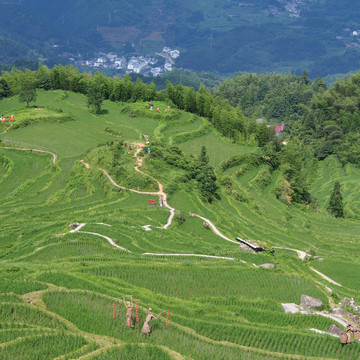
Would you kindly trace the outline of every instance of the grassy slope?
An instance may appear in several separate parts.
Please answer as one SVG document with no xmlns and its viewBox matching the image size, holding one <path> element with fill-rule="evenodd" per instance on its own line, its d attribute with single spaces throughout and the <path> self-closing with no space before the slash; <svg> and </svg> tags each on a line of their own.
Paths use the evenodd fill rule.
<svg viewBox="0 0 360 360">
<path fill-rule="evenodd" d="M 128 143 L 141 140 L 143 134 L 168 140 L 180 130 L 192 132 L 201 121 L 188 122 L 189 114 L 180 114 L 178 118 L 169 121 L 166 129 L 161 132 L 163 117 L 157 119 L 144 116 L 129 117 L 118 104 L 105 103 L 103 113 L 98 116 L 91 115 L 86 109 L 84 96 L 74 94 L 65 97 L 61 91 L 39 93 L 37 107 L 51 106 L 73 116 L 75 120 L 62 123 L 41 122 L 0 135 L 0 139 L 41 146 L 59 155 L 58 165 L 53 165 L 51 155 L 12 150 L 3 150 L 11 165 L 0 182 L 1 205 L 0 210 L 1 231 L 0 236 L 0 306 L 2 314 L 0 325 L 9 329 L 1 333 L 0 344 L 12 358 L 14 344 L 10 342 L 20 336 L 22 358 L 32 358 L 27 346 L 37 346 L 41 352 L 39 358 L 69 353 L 73 359 L 91 353 L 94 359 L 101 354 L 93 352 L 101 347 L 104 360 L 128 351 L 118 340 L 133 345 L 140 358 L 153 358 L 151 351 L 158 351 L 157 358 L 175 357 L 169 348 L 187 358 L 209 359 L 245 358 L 249 359 L 280 358 L 282 353 L 329 358 L 356 358 L 360 351 L 358 344 L 342 349 L 337 339 L 309 332 L 309 327 L 324 330 L 334 322 L 317 316 L 284 315 L 279 302 L 299 302 L 302 293 L 321 298 L 326 304 L 328 294 L 318 281 L 330 286 L 340 295 L 360 299 L 360 289 L 355 274 L 360 262 L 357 247 L 359 225 L 356 219 L 333 219 L 324 211 L 334 178 L 343 185 L 347 213 L 354 216 L 358 213 L 357 182 L 358 170 L 350 167 L 343 169 L 331 157 L 320 165 L 318 181 L 312 186 L 319 203 L 318 213 L 302 207 L 290 207 L 276 200 L 272 192 L 278 174 L 274 173 L 267 186 L 258 189 L 253 181 L 258 172 L 257 168 L 236 179 L 233 169 L 225 172 L 248 197 L 249 202 L 240 202 L 223 192 L 220 200 L 211 205 L 203 203 L 191 186 L 180 186 L 169 198 L 169 203 L 186 216 L 185 224 L 174 223 L 168 230 L 155 229 L 146 233 L 142 225 L 164 226 L 169 216 L 166 210 L 147 205 L 148 196 L 121 191 L 110 185 L 106 177 L 96 168 L 87 169 L 79 162 L 93 147 L 116 138 L 104 132 L 106 126 L 121 133 Z M 342 284 L 342 288 L 329 284 L 313 272 L 291 252 L 277 250 L 275 256 L 241 252 L 237 245 L 225 241 L 203 227 L 200 219 L 187 217 L 191 211 L 211 219 L 224 234 L 233 239 L 237 236 L 258 241 L 265 241 L 268 245 L 290 247 L 305 251 L 311 249 L 325 260 L 321 262 L 313 260 L 310 264 Z M 151 306 L 155 312 L 170 309 L 170 326 L 167 330 L 164 319 L 153 322 L 153 336 L 146 338 L 125 328 L 124 313 L 121 297 L 130 294 L 140 300 L 140 322 L 144 321 L 145 309 Z M 215 166 L 233 155 L 257 149 L 225 143 L 215 132 L 210 132 L 179 145 L 185 152 L 198 155 L 203 144 L 207 146 L 211 163 Z M 234 257 L 236 261 L 190 258 L 147 257 L 144 252 L 199 254 Z M 108 236 L 131 253 L 112 247 L 104 238 L 84 233 L 69 233 L 69 224 L 76 221 L 88 224 L 80 230 Z M 1 102 L 4 112 L 19 114 L 23 111 L 16 98 Z M 252 265 L 273 262 L 278 266 L 276 270 L 257 269 Z M 167 174 L 153 174 L 167 185 Z M 116 321 L 111 320 L 112 303 L 117 309 Z M 18 297 L 24 295 L 27 302 L 31 300 L 38 306 L 26 304 Z M 146 354 L 141 353 L 138 343 L 145 343 Z M 49 327 L 48 315 L 54 319 L 54 325 Z M 225 347 L 218 342 L 225 340 L 232 344 Z M 68 333 L 57 332 L 65 327 Z M 55 328 L 55 336 L 48 328 Z"/>
</svg>

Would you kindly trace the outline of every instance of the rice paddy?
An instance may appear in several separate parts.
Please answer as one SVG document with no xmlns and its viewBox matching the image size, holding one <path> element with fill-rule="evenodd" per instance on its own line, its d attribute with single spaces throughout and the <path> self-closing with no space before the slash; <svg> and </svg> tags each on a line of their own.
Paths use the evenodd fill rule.
<svg viewBox="0 0 360 360">
<path fill-rule="evenodd" d="M 239 175 L 237 169 L 221 170 L 221 162 L 237 155 L 259 150 L 254 147 L 229 144 L 210 128 L 204 131 L 204 120 L 176 110 L 176 117 L 166 113 L 151 117 L 144 103 L 133 105 L 138 115 L 130 117 L 125 104 L 104 103 L 103 112 L 96 116 L 87 112 L 85 96 L 59 91 L 38 92 L 36 109 L 24 109 L 15 97 L 2 101 L 0 105 L 3 112 L 15 115 L 17 126 L 0 134 L 0 352 L 3 359 L 110 359 L 115 358 L 156 359 L 357 359 L 360 354 L 360 344 L 355 342 L 342 348 L 339 339 L 325 333 L 335 321 L 318 315 L 285 314 L 280 303 L 299 303 L 302 294 L 322 299 L 324 311 L 341 298 L 350 296 L 360 303 L 360 287 L 357 277 L 359 266 L 359 170 L 348 165 L 344 169 L 332 156 L 320 163 L 317 178 L 311 189 L 318 202 L 316 208 L 297 205 L 290 206 L 276 199 L 273 189 L 279 174 L 273 172 L 264 183 L 261 166 Z M 203 145 L 207 147 L 210 160 L 218 178 L 229 177 L 239 197 L 221 187 L 219 199 L 210 204 L 203 201 L 190 183 L 180 183 L 170 191 L 167 201 L 177 211 L 170 227 L 163 229 L 170 215 L 169 210 L 159 206 L 160 197 L 118 189 L 96 166 L 94 150 L 120 139 L 128 145 L 119 150 L 125 155 L 123 174 L 131 174 L 126 179 L 119 173 L 117 179 L 126 187 L 135 182 L 135 144 L 130 151 L 129 144 L 145 142 L 144 134 L 155 140 L 176 144 L 187 154 L 198 156 Z M 333 219 L 325 209 L 335 179 L 342 184 L 347 219 Z M 165 189 L 170 189 L 173 179 L 181 175 L 181 171 L 152 165 L 152 158 L 144 154 L 142 170 L 163 183 Z M 134 314 L 135 329 L 127 328 L 123 295 L 128 301 L 131 295 L 138 303 L 138 323 Z M 274 252 L 255 253 L 242 251 L 235 237 L 263 244 Z M 142 335 L 141 328 L 150 306 L 156 314 L 163 313 L 159 319 L 151 321 L 152 336 Z M 230 242 L 217 235 L 198 217 L 190 217 L 190 212 L 210 220 L 224 236 L 236 242 Z M 319 256 L 301 261 L 294 251 L 285 249 L 295 249 Z M 334 285 L 311 270 L 310 265 L 343 286 Z M 265 269 L 258 266 L 265 263 L 273 263 L 277 268 Z M 90 160 L 90 169 L 79 160 Z M 158 203 L 152 206 L 148 198 L 154 198 Z M 103 164 L 109 164 L 104 153 Z M 52 154 L 59 156 L 54 164 Z M 186 221 L 179 220 L 181 212 Z"/>
</svg>

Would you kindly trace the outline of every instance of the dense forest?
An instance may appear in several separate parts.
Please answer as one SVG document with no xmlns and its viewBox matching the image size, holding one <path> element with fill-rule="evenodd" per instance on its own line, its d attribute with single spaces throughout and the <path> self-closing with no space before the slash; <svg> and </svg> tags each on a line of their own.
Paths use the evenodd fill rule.
<svg viewBox="0 0 360 360">
<path fill-rule="evenodd" d="M 110 78 L 99 72 L 94 74 L 80 73 L 75 67 L 58 65 L 51 70 L 40 64 L 37 71 L 19 70 L 4 71 L 0 79 L 0 99 L 15 95 L 28 104 L 36 100 L 36 89 L 50 90 L 57 89 L 81 93 L 88 96 L 88 106 L 94 113 L 101 112 L 101 105 L 104 100 L 124 103 L 147 102 L 158 100 L 166 101 L 173 107 L 207 119 L 208 125 L 214 127 L 229 142 L 258 146 L 260 151 L 250 155 L 236 156 L 222 164 L 223 169 L 242 164 L 242 171 L 246 171 L 255 166 L 265 165 L 263 176 L 266 182 L 267 174 L 279 169 L 283 175 L 277 186 L 277 196 L 285 201 L 309 203 L 315 201 L 308 190 L 316 174 L 317 162 L 335 154 L 343 164 L 350 163 L 360 167 L 360 106 L 359 102 L 360 88 L 360 73 L 335 83 L 328 89 L 321 77 L 312 82 L 305 70 L 301 75 L 257 74 L 245 74 L 223 82 L 215 88 L 208 88 L 203 84 L 196 90 L 192 87 L 179 84 L 175 86 L 168 80 L 165 90 L 158 91 L 154 81 L 147 85 L 139 78 L 133 82 L 129 74 L 122 78 Z M 201 176 L 198 172 L 194 172 L 193 159 L 181 165 L 189 171 L 189 177 L 197 177 Z M 214 180 L 213 170 L 205 165 L 204 170 L 208 177 Z M 214 197 L 217 187 L 212 180 L 214 190 L 205 196 L 211 201 Z M 284 126 L 281 132 L 275 132 L 275 126 L 280 124 Z M 169 154 L 175 150 L 167 149 Z"/>
</svg>

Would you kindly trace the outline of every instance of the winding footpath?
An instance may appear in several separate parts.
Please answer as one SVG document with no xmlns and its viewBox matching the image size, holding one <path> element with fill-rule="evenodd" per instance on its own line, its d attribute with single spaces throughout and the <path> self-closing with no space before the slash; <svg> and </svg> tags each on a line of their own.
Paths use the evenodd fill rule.
<svg viewBox="0 0 360 360">
<path fill-rule="evenodd" d="M 129 191 L 134 193 L 150 195 L 159 196 L 162 204 L 162 207 L 169 210 L 170 214 L 166 224 L 162 227 L 158 227 L 150 225 L 144 225 L 143 228 L 147 231 L 151 231 L 152 227 L 166 230 L 171 225 L 174 218 L 176 209 L 170 206 L 167 201 L 167 195 L 163 189 L 163 184 L 153 177 L 150 176 L 139 169 L 143 162 L 143 158 L 138 157 L 139 153 L 145 145 L 141 143 L 133 143 L 137 148 L 133 156 L 136 160 L 135 170 L 145 176 L 149 176 L 157 182 L 159 191 L 150 192 L 131 189 L 127 188 L 116 183 L 116 182 L 105 169 L 99 168 L 99 170 L 103 172 L 112 185 L 120 189 Z M 235 258 L 209 255 L 195 254 L 173 254 L 151 253 L 144 253 L 141 255 L 154 256 L 185 257 L 197 257 L 230 260 L 235 260 Z M 87 232 L 79 230 L 86 224 L 80 224 L 77 228 L 73 229 L 68 233 L 74 233 L 76 232 L 89 234 L 99 236 L 107 240 L 111 245 L 124 251 L 131 252 L 131 251 L 115 244 L 113 240 L 108 237 L 98 233 Z M 237 241 L 232 240 L 222 234 L 210 220 L 194 213 L 194 217 L 197 217 L 208 223 L 213 232 L 227 241 L 239 245 Z M 86 163 L 83 159 L 79 161 L 88 169 L 91 168 L 90 164 Z M 243 263 L 247 263 L 244 260 L 239 260 Z"/>
<path fill-rule="evenodd" d="M 135 143 L 131 145 L 137 145 L 137 149 L 133 156 L 137 161 L 137 165 L 133 168 L 138 172 L 142 174 L 142 175 L 150 177 L 156 181 L 159 188 L 159 191 L 154 192 L 150 191 L 143 191 L 132 189 L 127 188 L 120 185 L 116 183 L 114 179 L 110 176 L 108 172 L 104 169 L 99 168 L 99 170 L 103 172 L 106 176 L 112 185 L 118 188 L 139 194 L 150 195 L 158 196 L 162 201 L 162 206 L 170 211 L 170 215 L 166 224 L 161 229 L 167 229 L 172 223 L 173 219 L 175 215 L 175 209 L 168 205 L 167 198 L 167 194 L 163 190 L 163 185 L 156 179 L 150 176 L 139 169 L 140 166 L 142 165 L 143 159 L 138 157 L 139 152 L 142 150 L 142 146 L 146 146 L 141 143 Z M 87 163 L 82 160 L 81 161 L 85 166 L 86 168 L 90 169 L 91 165 Z M 145 225 L 148 227 L 151 225 Z"/>
<path fill-rule="evenodd" d="M 307 253 L 303 251 L 290 248 L 280 247 L 272 247 L 275 249 L 280 249 L 292 251 L 297 253 L 299 258 L 303 261 L 305 261 L 306 257 L 307 257 Z"/>
<path fill-rule="evenodd" d="M 151 228 L 166 229 L 171 225 L 175 215 L 175 209 L 168 204 L 167 199 L 167 195 L 163 189 L 163 184 L 153 177 L 145 173 L 139 169 L 143 162 L 143 158 L 138 157 L 138 155 L 145 145 L 142 143 L 134 143 L 131 145 L 138 146 L 133 156 L 136 160 L 136 166 L 134 166 L 134 170 L 142 174 L 142 175 L 150 177 L 156 181 L 158 185 L 159 191 L 151 192 L 136 190 L 127 188 L 116 183 L 116 182 L 105 169 L 99 168 L 106 176 L 112 185 L 120 189 L 129 191 L 134 193 L 159 196 L 163 206 L 171 212 L 167 222 L 163 227 L 159 227 L 150 225 L 144 225 L 143 227 L 145 231 L 151 231 Z M 229 242 L 239 245 L 239 242 L 231 239 L 222 234 L 210 220 L 197 214 L 193 214 L 193 216 L 201 219 L 208 224 L 212 231 L 218 236 Z M 235 258 L 219 257 L 209 255 L 189 254 L 165 254 L 145 253 L 142 255 L 161 256 L 193 256 L 213 258 L 231 260 Z M 279 247 L 273 247 L 275 248 L 293 251 L 297 253 L 299 258 L 304 261 L 307 255 L 304 251 L 294 249 Z M 111 239 L 100 234 L 97 235 L 105 238 L 111 245 L 129 252 L 127 249 L 120 247 L 114 243 Z M 83 160 L 80 160 L 88 170 L 92 167 L 87 163 Z M 74 232 L 80 230 L 78 229 L 71 231 Z M 241 262 L 246 263 L 245 261 L 241 260 Z M 95 235 L 95 232 L 90 234 Z M 252 264 L 256 267 L 258 265 Z"/>
</svg>

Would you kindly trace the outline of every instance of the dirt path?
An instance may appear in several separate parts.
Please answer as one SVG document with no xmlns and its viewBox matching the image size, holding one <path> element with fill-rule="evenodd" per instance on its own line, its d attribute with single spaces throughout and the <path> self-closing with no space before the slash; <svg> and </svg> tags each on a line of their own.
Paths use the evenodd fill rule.
<svg viewBox="0 0 360 360">
<path fill-rule="evenodd" d="M 349 321 L 345 319 L 341 316 L 337 316 L 332 314 L 328 314 L 321 312 L 314 312 L 314 314 L 328 318 L 329 318 L 337 322 L 343 326 L 345 328 L 347 326 L 348 322 Z"/>
<path fill-rule="evenodd" d="M 149 176 L 157 182 L 159 189 L 159 191 L 146 192 L 127 188 L 116 183 L 116 181 L 110 176 L 108 172 L 104 169 L 99 168 L 106 176 L 112 185 L 120 189 L 140 194 L 144 194 L 156 196 L 159 196 L 160 202 L 162 199 L 162 206 L 170 211 L 170 215 L 167 222 L 163 227 L 159 227 L 150 225 L 144 225 L 143 228 L 147 231 L 151 231 L 151 228 L 166 229 L 172 224 L 173 219 L 175 215 L 175 208 L 170 207 L 167 201 L 167 195 L 163 189 L 163 184 L 161 183 L 155 178 L 145 173 L 139 169 L 143 162 L 144 158 L 138 156 L 142 149 L 145 145 L 139 142 L 140 143 L 132 143 L 131 146 L 138 146 L 133 156 L 136 160 L 136 166 L 134 166 L 135 171 L 139 172 L 145 176 Z M 208 223 L 212 231 L 218 236 L 229 242 L 239 245 L 239 242 L 231 239 L 222 234 L 210 220 L 204 217 L 194 213 L 194 217 L 197 217 Z M 201 257 L 221 259 L 228 260 L 235 260 L 234 258 L 211 256 L 212 255 L 189 254 L 160 254 L 146 253 L 142 255 L 165 256 L 196 256 Z M 79 160 L 84 164 L 86 168 L 90 169 L 90 165 L 82 160 Z M 100 234 L 96 234 L 97 236 L 101 236 L 109 241 L 110 244 L 115 243 L 110 241 L 105 237 Z M 245 261 L 241 260 L 241 262 L 246 263 Z M 123 250 L 130 251 L 125 249 Z"/>
<path fill-rule="evenodd" d="M 167 194 L 162 190 L 163 188 L 162 184 L 158 182 L 160 191 L 155 192 L 151 192 L 141 191 L 133 189 L 129 189 L 120 185 L 116 183 L 108 173 L 106 170 L 100 168 L 99 170 L 101 170 L 107 177 L 113 186 L 117 187 L 121 189 L 140 194 L 154 195 L 159 197 L 162 198 L 162 202 L 163 206 L 162 207 L 167 209 L 170 211 L 170 215 L 167 222 L 168 223 L 163 226 L 163 229 L 167 229 L 172 223 L 173 219 L 175 215 L 175 209 L 169 206 L 167 202 Z M 147 176 L 149 176 L 138 169 L 137 171 Z"/>
<path fill-rule="evenodd" d="M 69 233 L 80 233 L 92 235 L 97 236 L 103 238 L 108 241 L 111 245 L 117 248 L 125 251 L 131 253 L 129 252 L 132 252 L 127 249 L 116 244 L 110 237 L 98 233 L 83 231 L 79 231 L 87 224 L 85 223 L 81 223 L 74 229 L 69 231 Z M 111 226 L 107 224 L 106 224 L 104 225 Z"/>
<path fill-rule="evenodd" d="M 24 151 L 30 151 L 34 152 L 45 153 L 49 154 L 53 156 L 53 163 L 55 164 L 58 159 L 58 158 L 57 154 L 54 153 L 49 151 L 37 149 L 31 148 L 25 148 L 7 147 L 1 147 L 4 149 L 8 149 Z"/>
<path fill-rule="evenodd" d="M 80 233 L 92 235 L 104 238 L 105 239 L 113 246 L 117 248 L 125 251 L 130 253 L 131 251 L 125 248 L 118 245 L 110 238 L 104 235 L 98 233 L 82 231 L 78 231 L 78 233 Z"/>
<path fill-rule="evenodd" d="M 199 218 L 208 223 L 210 227 L 216 235 L 220 236 L 221 237 L 227 241 L 234 243 L 238 245 L 239 245 L 239 242 L 230 239 L 221 233 L 210 220 L 203 217 L 199 215 L 195 214 L 193 214 L 194 216 Z"/>
<path fill-rule="evenodd" d="M 193 254 L 170 254 L 150 253 L 144 253 L 141 255 L 150 256 L 160 256 L 181 257 L 195 257 L 210 258 L 214 259 L 231 260 L 235 260 L 235 258 L 225 257 L 215 256 L 211 255 Z M 98 233 L 83 231 L 79 231 L 87 224 L 85 223 L 80 223 L 76 228 L 69 231 L 68 233 L 80 233 L 92 235 L 104 238 L 105 239 L 113 246 L 117 248 L 128 252 L 131 253 L 131 251 L 127 249 L 116 244 L 110 237 Z M 111 225 L 99 223 L 99 225 L 102 225 L 111 226 Z M 35 252 L 40 250 L 41 248 L 34 250 L 34 252 Z"/>
<path fill-rule="evenodd" d="M 127 188 L 116 183 L 116 182 L 105 169 L 99 168 L 106 176 L 112 185 L 120 189 L 140 194 L 144 194 L 148 195 L 159 196 L 161 202 L 162 199 L 162 206 L 170 211 L 170 215 L 166 224 L 162 227 L 154 227 L 161 229 L 167 229 L 171 225 L 175 215 L 175 208 L 168 205 L 167 199 L 167 195 L 163 189 L 163 184 L 161 183 L 155 178 L 145 173 L 139 169 L 143 162 L 144 158 L 137 156 L 145 145 L 139 142 L 137 143 L 132 143 L 133 146 L 138 146 L 133 156 L 136 160 L 137 165 L 133 168 L 138 172 L 145 176 L 149 176 L 157 182 L 160 191 L 141 191 Z M 198 217 L 209 224 L 211 229 L 217 235 L 229 242 L 239 245 L 237 241 L 230 239 L 221 233 L 211 221 L 199 215 L 195 214 L 196 217 Z M 84 160 L 80 160 L 88 170 L 92 167 L 87 163 Z M 153 226 L 149 225 L 145 225 L 143 226 L 146 231 L 150 231 Z M 167 256 L 185 256 L 180 254 L 170 254 Z M 212 257 L 209 255 L 202 255 L 206 257 Z M 188 256 L 191 254 L 187 254 Z"/>
<path fill-rule="evenodd" d="M 290 248 L 280 247 L 272 247 L 275 249 L 281 249 L 286 250 L 293 251 L 297 253 L 299 258 L 304 261 L 306 258 L 307 257 L 307 253 L 303 251 Z"/>
<path fill-rule="evenodd" d="M 90 164 L 84 162 L 84 160 L 80 160 L 81 163 L 84 164 L 87 169 L 90 169 L 91 168 Z"/>
<path fill-rule="evenodd" d="M 14 124 L 12 123 L 11 125 L 6 128 L 3 132 L 3 134 L 7 133 Z"/>
<path fill-rule="evenodd" d="M 314 268 L 310 266 L 310 269 L 316 273 L 329 282 L 340 287 L 342 287 L 342 285 L 333 280 L 324 274 L 320 272 Z"/>
<path fill-rule="evenodd" d="M 150 177 L 156 181 L 158 185 L 159 191 L 142 191 L 133 189 L 129 189 L 118 184 L 114 180 L 105 169 L 99 168 L 108 178 L 112 185 L 123 190 L 127 190 L 134 193 L 158 196 L 163 207 L 170 211 L 170 215 L 167 222 L 163 227 L 163 229 L 167 229 L 172 223 L 173 219 L 175 215 L 175 209 L 170 206 L 167 201 L 167 195 L 163 189 L 163 184 L 161 183 L 155 178 L 145 173 L 139 169 L 143 162 L 143 158 L 138 157 L 138 155 L 142 149 L 146 145 L 142 143 L 133 143 L 132 146 L 138 146 L 133 156 L 136 160 L 137 164 L 134 168 L 137 172 L 141 173 L 142 175 Z M 81 160 L 81 162 L 87 167 L 85 168 L 90 168 L 90 165 Z"/>
<path fill-rule="evenodd" d="M 165 256 L 184 257 L 196 257 L 209 258 L 218 259 L 231 260 L 235 260 L 235 258 L 226 257 L 214 256 L 210 255 L 192 254 L 169 254 L 151 253 L 143 253 L 142 255 L 161 256 Z"/>
</svg>

